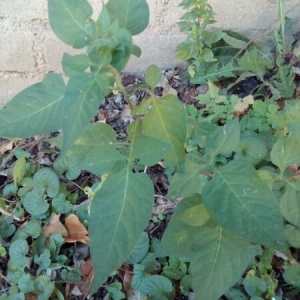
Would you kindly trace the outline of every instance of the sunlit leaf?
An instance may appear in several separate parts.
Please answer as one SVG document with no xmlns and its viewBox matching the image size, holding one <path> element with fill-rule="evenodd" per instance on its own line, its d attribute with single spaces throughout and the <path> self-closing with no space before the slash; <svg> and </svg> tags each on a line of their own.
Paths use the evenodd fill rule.
<svg viewBox="0 0 300 300">
<path fill-rule="evenodd" d="M 92 201 L 89 228 L 90 246 L 93 262 L 95 274 L 91 289 L 91 293 L 96 290 L 105 281 L 107 277 L 125 261 L 134 247 L 149 220 L 152 211 L 154 191 L 152 182 L 146 174 L 134 174 L 129 170 L 125 169 L 118 173 L 110 175 L 104 182 L 100 190 Z"/>
<path fill-rule="evenodd" d="M 65 92 L 65 86 L 62 77 L 54 72 L 45 76 L 44 80 L 27 88 L 18 94 L 0 110 L 0 136 L 5 137 L 10 137 L 23 138 L 51 132 L 61 128 L 64 113 L 62 100 Z"/>
<path fill-rule="evenodd" d="M 248 243 L 243 239 L 231 232 L 218 226 L 214 228 L 206 227 L 201 227 L 201 228 L 194 239 L 190 257 L 190 274 L 192 278 L 192 286 L 195 294 L 195 298 L 200 300 L 213 299 L 218 299 L 230 287 L 236 283 L 245 270 L 248 264 Z"/>
</svg>

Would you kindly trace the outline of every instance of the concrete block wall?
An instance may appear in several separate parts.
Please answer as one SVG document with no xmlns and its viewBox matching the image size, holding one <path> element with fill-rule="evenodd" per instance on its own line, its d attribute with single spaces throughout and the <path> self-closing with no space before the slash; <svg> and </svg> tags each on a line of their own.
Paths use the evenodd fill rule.
<svg viewBox="0 0 300 300">
<path fill-rule="evenodd" d="M 52 71 L 62 74 L 61 59 L 63 52 L 74 54 L 75 50 L 61 42 L 50 29 L 47 12 L 47 0 L 0 0 L 0 107 L 15 95 L 26 87 L 41 80 L 47 73 Z M 141 34 L 135 37 L 135 43 L 141 47 L 143 52 L 142 57 L 138 59 L 133 57 L 127 67 L 126 71 L 135 72 L 143 72 L 147 66 L 154 63 L 163 68 L 179 65 L 180 61 L 176 60 L 174 50 L 176 45 L 186 37 L 179 30 L 176 24 L 183 12 L 178 6 L 181 0 L 147 0 L 150 7 L 151 16 L 148 28 Z M 278 0 L 210 0 L 218 22 L 216 27 L 236 30 L 251 35 L 266 28 L 277 19 Z M 286 3 L 287 9 L 293 8 L 288 16 L 300 20 L 300 0 L 292 0 Z M 101 9 L 102 0 L 89 0 L 94 9 L 94 19 L 96 19 Z"/>
</svg>

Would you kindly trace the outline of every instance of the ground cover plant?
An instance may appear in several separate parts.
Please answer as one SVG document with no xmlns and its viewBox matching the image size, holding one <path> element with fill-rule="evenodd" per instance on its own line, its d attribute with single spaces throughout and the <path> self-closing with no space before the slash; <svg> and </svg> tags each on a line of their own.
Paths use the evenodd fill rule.
<svg viewBox="0 0 300 300">
<path fill-rule="evenodd" d="M 180 3 L 187 11 L 178 25 L 187 35 L 187 39 L 177 47 L 178 57 L 190 61 L 189 69 L 182 75 L 193 84 L 205 85 L 207 92 L 196 97 L 193 105 L 186 106 L 174 93 L 164 92 L 158 97 L 157 88 L 163 80 L 161 71 L 153 64 L 145 71 L 145 85 L 138 85 L 131 93 L 124 87 L 120 73 L 132 54 L 140 57 L 141 51 L 132 41 L 132 36 L 141 33 L 148 25 L 149 9 L 146 0 L 111 0 L 104 6 L 96 22 L 91 19 L 92 9 L 87 0 L 48 0 L 50 26 L 60 40 L 77 49 L 87 48 L 85 54 L 71 55 L 64 53 L 62 60 L 63 71 L 69 79 L 66 85 L 60 75 L 53 73 L 46 75 L 43 81 L 29 87 L 12 99 L 0 112 L 0 136 L 10 139 L 10 143 L 21 143 L 18 139 L 57 132 L 43 140 L 61 149 L 52 168 L 36 166 L 31 160 L 29 151 L 14 151 L 13 182 L 6 184 L 1 196 L 0 255 L 7 264 L 6 275 L 0 274 L 11 286 L 0 299 L 46 299 L 53 298 L 64 299 L 63 284 L 77 282 L 91 296 L 104 284 L 112 299 L 125 299 L 124 284 L 129 285 L 127 299 L 173 299 L 193 294 L 195 299 L 283 299 L 300 293 L 299 249 L 300 245 L 300 190 L 299 186 L 300 106 L 297 84 L 299 73 L 299 48 L 293 21 L 285 17 L 283 1 L 279 1 L 280 30 L 274 30 L 273 45 L 268 47 L 234 32 L 217 30 L 208 31 L 207 25 L 214 23 L 212 8 L 205 0 L 185 0 Z M 154 222 L 164 221 L 164 215 L 152 216 L 155 185 L 148 174 L 151 166 L 160 165 L 169 181 L 167 199 L 175 199 L 178 203 L 161 239 L 152 238 L 144 231 L 150 219 Z M 104 98 L 111 93 L 119 93 L 126 100 L 132 121 L 122 138 L 108 123 L 91 122 Z M 73 259 L 74 267 L 67 264 L 76 253 L 64 244 L 75 242 L 84 244 L 81 255 L 93 271 L 86 274 L 76 265 L 79 259 Z M 83 187 L 75 182 L 82 170 L 93 174 L 95 182 Z M 129 283 L 109 282 L 117 270 L 130 278 Z M 63 181 L 74 183 L 80 189 L 72 193 Z M 146 93 L 141 102 L 133 100 L 137 90 Z M 242 93 L 239 88 L 250 85 L 250 89 Z M 92 285 L 83 285 L 82 276 Z M 282 290 L 281 281 L 291 291 Z M 82 203 L 81 199 L 85 194 L 88 199 Z M 92 260 L 87 260 L 89 250 Z M 276 277 L 275 268 L 281 276 Z M 42 142 L 36 139 L 34 145 Z"/>
</svg>

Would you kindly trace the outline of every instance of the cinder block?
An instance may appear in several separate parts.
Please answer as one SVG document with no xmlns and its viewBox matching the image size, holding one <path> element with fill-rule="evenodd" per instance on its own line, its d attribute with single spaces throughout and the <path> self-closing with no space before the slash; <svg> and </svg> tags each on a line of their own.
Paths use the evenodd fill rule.
<svg viewBox="0 0 300 300">
<path fill-rule="evenodd" d="M 44 74 L 30 74 L 32 73 L 23 74 L 12 72 L 0 72 L 0 110 L 3 105 L 9 101 L 17 94 L 29 86 L 42 80 L 44 76 Z"/>
<path fill-rule="evenodd" d="M 46 18 L 48 13 L 47 12 L 47 1 L 45 0 L 1 0 L 0 5 L 0 16 L 3 17 L 15 18 L 24 20 L 40 18 Z"/>
<path fill-rule="evenodd" d="M 0 41 L 1 39 L 0 48 L 0 71 L 11 71 L 26 72 L 30 72 L 34 71 L 34 67 L 33 44 L 33 34 L 28 30 L 23 31 L 23 30 L 18 29 L 17 23 L 12 22 L 8 19 L 2 19 L 0 22 L 0 28 L 4 28 L 0 33 Z"/>
</svg>

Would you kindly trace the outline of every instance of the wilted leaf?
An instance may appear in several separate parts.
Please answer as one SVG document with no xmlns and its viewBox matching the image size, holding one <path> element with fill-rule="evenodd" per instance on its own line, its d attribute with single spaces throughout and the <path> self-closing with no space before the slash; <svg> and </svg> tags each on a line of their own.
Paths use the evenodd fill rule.
<svg viewBox="0 0 300 300">
<path fill-rule="evenodd" d="M 77 285 L 79 289 L 83 295 L 87 295 L 90 289 L 90 286 L 94 275 L 93 266 L 91 258 L 90 258 L 82 265 L 81 269 L 82 277 L 82 281 L 84 281 L 87 283 L 79 284 Z"/>
<path fill-rule="evenodd" d="M 13 149 L 13 142 L 9 141 L 5 142 L 0 145 L 0 154 L 3 155 L 4 153 Z"/>
<path fill-rule="evenodd" d="M 68 232 L 68 236 L 65 237 L 65 242 L 70 243 L 80 242 L 88 244 L 89 240 L 88 236 L 87 238 L 88 232 L 86 228 L 85 228 L 76 215 L 72 214 L 65 219 L 65 224 L 64 224 Z"/>
<path fill-rule="evenodd" d="M 60 222 L 60 215 L 56 214 L 52 214 L 50 220 L 50 224 L 46 226 L 44 226 L 42 230 L 44 235 L 48 238 L 51 234 L 56 233 L 60 234 L 63 236 L 67 236 L 68 234 L 68 232 L 64 225 Z"/>
</svg>

